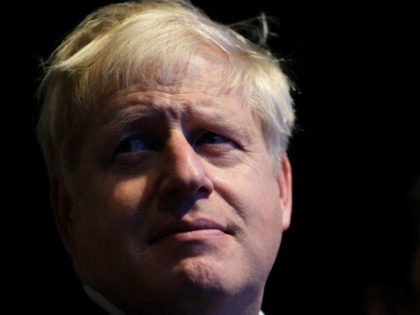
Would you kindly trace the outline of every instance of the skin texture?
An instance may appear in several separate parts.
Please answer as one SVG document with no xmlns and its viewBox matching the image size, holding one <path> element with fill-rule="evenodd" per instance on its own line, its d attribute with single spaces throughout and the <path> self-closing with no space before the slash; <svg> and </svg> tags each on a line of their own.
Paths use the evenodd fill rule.
<svg viewBox="0 0 420 315">
<path fill-rule="evenodd" d="M 213 75 L 211 70 L 215 65 L 210 60 L 197 58 L 180 82 L 179 77 L 156 79 L 153 88 L 141 83 L 110 93 L 95 112 L 82 132 L 78 146 L 79 158 L 76 162 L 72 181 L 73 189 L 69 190 L 58 180 L 52 181 L 52 200 L 57 222 L 64 242 L 82 279 L 129 314 L 258 314 L 261 305 L 265 282 L 272 267 L 280 245 L 282 233 L 289 226 L 291 211 L 291 171 L 287 156 L 277 158 L 282 160 L 282 172 L 276 173 L 273 157 L 269 153 L 258 122 L 249 108 L 242 88 L 228 89 L 219 76 Z"/>
</svg>

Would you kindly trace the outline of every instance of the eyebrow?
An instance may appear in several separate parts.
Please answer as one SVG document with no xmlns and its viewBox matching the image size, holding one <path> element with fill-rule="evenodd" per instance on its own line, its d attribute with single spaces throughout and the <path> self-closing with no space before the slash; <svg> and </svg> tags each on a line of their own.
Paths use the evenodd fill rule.
<svg viewBox="0 0 420 315">
<path fill-rule="evenodd" d="M 156 110 L 152 110 L 148 105 L 143 105 L 139 106 L 135 105 L 124 109 L 123 111 L 117 111 L 117 113 L 113 112 L 112 117 L 107 124 L 112 130 L 122 129 L 127 126 L 137 121 L 148 118 L 161 118 L 164 116 Z M 140 111 L 139 108 L 143 108 Z"/>
<path fill-rule="evenodd" d="M 166 121 L 166 116 L 165 111 L 173 111 L 175 114 L 180 113 L 183 115 L 192 116 L 196 122 L 202 122 L 216 130 L 223 130 L 243 138 L 250 140 L 249 123 L 241 123 L 241 119 L 236 115 L 227 114 L 223 107 L 230 98 L 224 100 L 219 98 L 214 99 L 211 97 L 199 97 L 195 99 L 182 99 L 175 103 L 156 102 L 156 98 L 146 96 L 143 94 L 141 98 L 134 96 L 126 95 L 121 98 L 120 102 L 116 98 L 114 107 L 111 102 L 111 108 L 104 118 L 105 125 L 112 130 L 123 130 L 136 122 L 147 119 Z"/>
</svg>

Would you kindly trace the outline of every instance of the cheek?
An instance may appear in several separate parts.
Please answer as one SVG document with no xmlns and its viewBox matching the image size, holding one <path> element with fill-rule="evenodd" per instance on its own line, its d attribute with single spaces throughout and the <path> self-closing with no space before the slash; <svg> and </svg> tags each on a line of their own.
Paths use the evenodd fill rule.
<svg viewBox="0 0 420 315">
<path fill-rule="evenodd" d="M 89 189 L 85 189 L 77 203 L 77 208 L 74 215 L 75 233 L 79 245 L 89 250 L 93 250 L 97 246 L 101 249 L 101 244 L 108 247 L 119 242 L 123 239 L 130 240 L 130 235 L 125 234 L 134 233 L 133 229 L 136 228 L 137 234 L 141 227 L 141 222 L 143 222 L 144 211 L 138 211 L 143 208 L 143 202 L 144 180 L 140 179 L 133 179 L 125 181 L 115 181 L 106 179 L 97 184 L 92 183 Z"/>
<path fill-rule="evenodd" d="M 241 232 L 238 238 L 243 250 L 244 260 L 248 262 L 250 267 L 249 273 L 265 279 L 268 275 L 275 261 L 280 246 L 282 233 L 282 213 L 278 189 L 275 181 L 271 174 L 267 177 L 258 175 L 255 171 L 254 175 L 249 178 L 236 181 L 235 193 L 235 197 L 237 201 L 233 206 L 241 221 Z"/>
<path fill-rule="evenodd" d="M 248 224 L 252 229 L 249 234 L 250 238 L 250 242 L 252 242 L 253 250 L 263 271 L 270 271 L 278 253 L 282 237 L 282 210 L 277 191 L 274 187 L 265 186 L 266 190 L 260 187 L 254 189 L 259 189 L 255 196 L 255 202 L 253 205 L 253 211 L 248 211 L 251 215 L 247 217 Z"/>
<path fill-rule="evenodd" d="M 245 246 L 251 246 L 250 251 L 256 255 L 267 254 L 266 261 L 271 261 L 276 254 L 281 241 L 282 227 L 282 208 L 278 185 L 271 168 L 265 169 L 261 168 L 248 168 L 237 171 L 229 176 L 225 171 L 223 179 L 219 181 L 219 192 L 224 199 L 233 209 L 242 222 L 242 227 Z"/>
<path fill-rule="evenodd" d="M 103 177 L 92 182 L 85 190 L 78 192 L 82 197 L 77 205 L 84 210 L 86 214 L 92 214 L 92 217 L 96 219 L 103 219 L 104 221 L 133 216 L 145 197 L 145 179 L 141 178 L 131 178 L 127 180 L 120 180 L 113 178 Z"/>
<path fill-rule="evenodd" d="M 255 196 L 248 201 L 252 208 L 249 208 L 247 215 L 247 224 L 253 228 L 257 239 L 259 239 L 258 245 L 262 245 L 268 249 L 271 247 L 276 251 L 281 239 L 282 227 L 282 208 L 277 187 L 275 180 L 264 183 L 260 181 L 260 185 L 257 181 L 253 186 L 252 191 L 253 192 L 248 194 Z"/>
<path fill-rule="evenodd" d="M 277 181 L 271 168 L 264 169 L 266 170 L 261 169 L 254 173 L 254 179 L 250 181 L 249 196 L 253 196 L 253 200 L 250 201 L 253 205 L 252 217 L 248 218 L 251 225 L 253 221 L 256 230 L 255 232 L 260 234 L 260 238 L 264 238 L 262 244 L 270 244 L 277 249 L 277 245 L 280 241 L 282 230 L 282 206 L 279 188 Z"/>
<path fill-rule="evenodd" d="M 145 214 L 143 202 L 144 180 L 138 179 L 133 179 L 125 181 L 102 180 L 100 185 L 89 185 L 90 189 L 86 189 L 79 201 L 78 209 L 75 213 L 73 235 L 76 251 L 74 262 L 77 269 L 83 277 L 94 283 L 100 279 L 110 279 L 109 270 L 118 270 L 124 274 L 125 270 L 121 265 L 122 261 L 138 261 L 147 243 L 147 233 L 148 229 L 145 223 L 151 221 L 144 218 Z"/>
</svg>

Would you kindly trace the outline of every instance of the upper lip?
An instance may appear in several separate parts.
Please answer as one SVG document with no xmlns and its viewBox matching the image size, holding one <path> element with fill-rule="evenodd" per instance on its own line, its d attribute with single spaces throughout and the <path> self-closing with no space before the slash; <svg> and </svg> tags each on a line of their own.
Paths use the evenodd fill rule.
<svg viewBox="0 0 420 315">
<path fill-rule="evenodd" d="M 153 243 L 167 236 L 172 235 L 178 233 L 194 231 L 199 230 L 206 230 L 210 229 L 219 230 L 227 234 L 231 234 L 225 226 L 221 224 L 211 220 L 207 219 L 196 219 L 189 221 L 178 221 L 165 224 L 158 228 L 156 232 L 151 239 L 150 243 Z"/>
</svg>

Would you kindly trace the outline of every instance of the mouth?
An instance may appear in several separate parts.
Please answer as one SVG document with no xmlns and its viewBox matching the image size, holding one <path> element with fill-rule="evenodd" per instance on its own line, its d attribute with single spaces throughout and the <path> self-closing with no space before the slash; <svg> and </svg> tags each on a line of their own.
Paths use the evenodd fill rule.
<svg viewBox="0 0 420 315">
<path fill-rule="evenodd" d="M 163 239 L 173 236 L 180 236 L 190 234 L 194 234 L 194 232 L 211 233 L 225 234 L 232 235 L 232 231 L 231 231 L 226 227 L 216 222 L 206 219 L 196 219 L 191 221 L 180 221 L 174 222 L 164 225 L 158 229 L 156 234 L 150 240 L 149 244 L 155 243 Z"/>
</svg>

